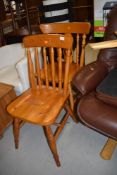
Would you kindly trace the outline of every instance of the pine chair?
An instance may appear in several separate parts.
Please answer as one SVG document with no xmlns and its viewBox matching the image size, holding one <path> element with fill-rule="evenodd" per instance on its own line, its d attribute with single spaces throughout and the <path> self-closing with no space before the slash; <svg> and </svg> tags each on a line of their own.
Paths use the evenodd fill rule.
<svg viewBox="0 0 117 175">
<path fill-rule="evenodd" d="M 55 34 L 59 33 L 64 34 L 73 34 L 74 42 L 73 41 L 72 55 L 71 60 L 72 64 L 70 64 L 70 68 L 69 83 L 70 99 L 70 103 L 72 110 L 74 106 L 73 93 L 71 86 L 71 81 L 76 72 L 82 67 L 84 66 L 84 54 L 86 42 L 86 36 L 89 34 L 91 25 L 87 22 L 69 22 L 67 23 L 54 23 L 44 24 L 40 24 L 40 31 L 41 29 L 42 33 Z"/>
<path fill-rule="evenodd" d="M 14 126 L 14 133 L 15 147 L 18 148 L 19 143 L 19 133 L 20 125 L 24 122 L 28 122 L 34 124 L 40 125 L 43 127 L 50 149 L 54 157 L 57 166 L 60 166 L 59 156 L 58 155 L 56 145 L 56 141 L 66 122 L 69 116 L 70 115 L 76 123 L 77 122 L 67 102 L 69 97 L 68 84 L 68 78 L 70 62 L 70 52 L 72 45 L 72 36 L 54 35 L 41 34 L 39 35 L 34 35 L 25 37 L 23 41 L 25 47 L 27 51 L 28 66 L 29 74 L 30 88 L 9 105 L 7 109 L 8 111 L 14 119 L 13 128 Z M 52 83 L 49 83 L 48 73 L 47 60 L 47 47 L 49 50 L 49 52 L 51 63 Z M 56 84 L 55 77 L 55 69 L 54 52 L 57 48 L 58 60 L 58 67 L 56 71 L 58 71 L 58 81 Z M 64 76 L 62 73 L 62 49 L 66 49 L 65 61 L 65 67 Z M 56 121 L 62 109 L 65 109 L 66 113 L 60 123 L 57 123 Z M 45 80 L 41 79 L 41 65 L 45 73 Z M 42 56 L 39 56 L 38 51 L 38 47 L 42 47 Z M 52 132 L 51 125 L 57 126 L 55 133 Z M 35 51 L 33 56 L 30 51 L 33 47 Z"/>
</svg>

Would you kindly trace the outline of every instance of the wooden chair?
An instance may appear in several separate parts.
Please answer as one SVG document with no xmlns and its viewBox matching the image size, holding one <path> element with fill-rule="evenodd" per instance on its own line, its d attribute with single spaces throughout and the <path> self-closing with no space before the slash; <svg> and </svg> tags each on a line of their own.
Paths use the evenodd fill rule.
<svg viewBox="0 0 117 175">
<path fill-rule="evenodd" d="M 39 35 L 34 35 L 25 37 L 23 41 L 25 47 L 27 51 L 28 67 L 29 72 L 30 88 L 9 105 L 7 109 L 8 111 L 14 119 L 13 127 L 14 125 L 14 131 L 15 147 L 18 148 L 19 136 L 19 132 L 21 121 L 25 122 L 29 122 L 33 124 L 41 125 L 43 128 L 51 151 L 54 157 L 57 166 L 60 166 L 59 156 L 58 155 L 56 145 L 56 141 L 66 122 L 69 116 L 70 115 L 76 123 L 77 122 L 67 102 L 69 97 L 68 84 L 68 78 L 70 62 L 70 52 L 72 45 L 72 36 L 54 35 L 41 34 Z M 48 74 L 47 59 L 47 47 L 49 50 L 49 52 L 51 63 L 52 83 L 49 83 Z M 55 77 L 55 71 L 54 50 L 57 49 L 58 59 L 58 81 L 56 84 Z M 65 67 L 64 76 L 62 73 L 62 49 L 66 49 L 65 61 Z M 58 124 L 56 120 L 62 109 L 65 109 L 66 113 L 62 120 Z M 41 65 L 45 73 L 45 80 L 41 79 Z M 58 126 L 54 134 L 51 129 L 51 125 Z M 39 56 L 38 51 L 38 47 L 42 47 L 42 56 Z M 33 55 L 30 51 L 33 47 L 35 51 Z M 41 58 L 42 60 L 44 62 L 41 62 Z M 61 80 L 64 79 L 64 81 Z"/>
<path fill-rule="evenodd" d="M 55 34 L 59 33 L 64 34 L 73 34 L 74 41 L 73 44 L 72 52 L 72 56 L 71 60 L 72 64 L 70 64 L 70 71 L 69 82 L 70 100 L 71 107 L 73 110 L 74 104 L 73 95 L 71 87 L 71 82 L 72 78 L 79 69 L 83 66 L 84 66 L 84 56 L 86 41 L 86 37 L 88 33 L 89 35 L 91 24 L 87 22 L 69 22 L 67 23 L 54 23 L 44 24 L 40 24 L 40 29 L 42 32 L 43 33 L 48 33 Z"/>
</svg>

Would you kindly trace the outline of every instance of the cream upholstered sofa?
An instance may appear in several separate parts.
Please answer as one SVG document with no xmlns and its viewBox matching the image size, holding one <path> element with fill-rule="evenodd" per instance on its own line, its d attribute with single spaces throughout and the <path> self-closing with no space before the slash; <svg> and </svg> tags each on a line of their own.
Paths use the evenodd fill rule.
<svg viewBox="0 0 117 175">
<path fill-rule="evenodd" d="M 29 87 L 28 77 L 27 68 L 27 62 L 25 54 L 25 50 L 20 42 L 16 44 L 6 45 L 7 46 L 0 47 L 0 82 L 6 83 L 12 85 L 13 85 L 17 95 L 19 95 Z"/>
<path fill-rule="evenodd" d="M 2 47 L 0 47 L 0 82 L 6 83 L 14 86 L 14 88 L 17 96 L 18 95 L 19 95 L 27 89 L 29 88 L 28 71 L 27 64 L 27 60 L 25 50 L 23 47 L 24 46 L 20 43 L 16 43 L 16 44 L 7 45 Z M 41 57 L 40 51 L 41 52 L 40 48 L 39 47 L 38 51 Z M 34 52 L 33 48 L 31 51 L 31 54 L 35 53 Z M 42 65 L 42 63 L 39 64 Z"/>
</svg>

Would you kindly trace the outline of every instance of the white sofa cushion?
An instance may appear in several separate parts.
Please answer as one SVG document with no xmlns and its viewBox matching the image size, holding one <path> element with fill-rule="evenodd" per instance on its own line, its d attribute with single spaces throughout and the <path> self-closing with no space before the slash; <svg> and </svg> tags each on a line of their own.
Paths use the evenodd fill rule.
<svg viewBox="0 0 117 175">
<path fill-rule="evenodd" d="M 10 65 L 12 66 L 3 67 L 5 68 L 0 69 L 0 82 L 6 83 L 14 86 L 14 88 L 17 96 L 18 95 L 19 95 L 23 92 L 22 83 L 18 75 L 16 70 L 15 65 Z"/>
<path fill-rule="evenodd" d="M 22 44 L 20 43 L 15 43 L 17 44 L 6 45 L 2 47 L 0 47 L 0 69 L 7 66 L 16 64 L 20 59 L 24 57 L 25 53 L 25 49 L 24 49 Z"/>
<path fill-rule="evenodd" d="M 16 67 L 16 70 L 19 77 L 21 81 L 23 87 L 23 91 L 29 88 L 29 84 L 28 71 L 27 58 L 25 57 L 23 58 L 18 62 L 17 63 L 15 67 Z"/>
</svg>

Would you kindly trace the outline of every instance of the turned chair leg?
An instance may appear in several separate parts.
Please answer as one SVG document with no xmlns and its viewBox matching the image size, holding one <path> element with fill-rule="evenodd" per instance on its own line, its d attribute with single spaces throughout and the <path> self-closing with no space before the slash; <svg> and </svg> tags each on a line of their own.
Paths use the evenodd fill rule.
<svg viewBox="0 0 117 175">
<path fill-rule="evenodd" d="M 71 86 L 71 83 L 69 81 L 69 89 L 70 97 L 69 95 L 70 100 L 70 104 L 72 111 L 74 108 L 74 103 L 73 94 Z"/>
<path fill-rule="evenodd" d="M 14 136 L 15 148 L 18 149 L 19 145 L 19 130 L 20 128 L 18 119 L 15 118 L 13 122 L 13 132 Z"/>
<path fill-rule="evenodd" d="M 108 139 L 102 150 L 100 154 L 102 158 L 106 160 L 110 160 L 115 149 L 117 144 L 117 141 L 110 138 L 108 138 Z"/>
<path fill-rule="evenodd" d="M 78 120 L 75 115 L 74 115 L 72 110 L 69 106 L 69 104 L 68 106 L 66 102 L 64 105 L 64 107 L 65 109 L 71 117 L 75 123 L 78 123 Z"/>
<path fill-rule="evenodd" d="M 51 128 L 48 126 L 44 126 L 44 130 L 49 146 L 55 160 L 57 166 L 59 167 L 60 165 L 59 157 L 57 151 L 57 149 L 54 136 L 53 135 Z"/>
</svg>

